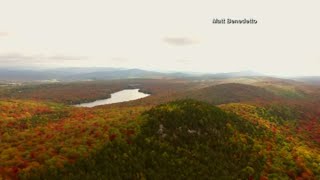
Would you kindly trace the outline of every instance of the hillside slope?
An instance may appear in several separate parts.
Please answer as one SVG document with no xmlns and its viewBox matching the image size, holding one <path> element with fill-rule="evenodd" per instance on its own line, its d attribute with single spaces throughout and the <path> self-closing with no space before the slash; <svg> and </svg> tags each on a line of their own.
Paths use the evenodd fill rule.
<svg viewBox="0 0 320 180">
<path fill-rule="evenodd" d="M 189 92 L 183 95 L 186 98 L 196 99 L 202 101 L 208 102 L 214 104 L 221 104 L 233 102 L 244 102 L 256 100 L 271 100 L 276 98 L 278 97 L 271 92 L 263 88 L 245 84 L 231 83 L 227 83 L 229 84 L 221 84 L 208 87 L 192 91 Z"/>
</svg>

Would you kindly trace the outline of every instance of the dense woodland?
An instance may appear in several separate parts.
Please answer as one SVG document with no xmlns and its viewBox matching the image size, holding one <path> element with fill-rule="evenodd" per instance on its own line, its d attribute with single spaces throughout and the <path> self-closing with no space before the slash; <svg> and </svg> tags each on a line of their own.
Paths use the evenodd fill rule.
<svg viewBox="0 0 320 180">
<path fill-rule="evenodd" d="M 113 81 L 102 81 L 12 86 L 0 87 L 0 179 L 193 179 L 197 178 L 206 179 L 320 179 L 320 100 L 319 87 L 285 80 L 264 78 L 246 78 L 209 81 L 173 80 L 149 80 L 145 79 Z M 151 93 L 149 97 L 135 101 L 91 108 L 82 108 L 70 106 L 71 104 L 109 97 L 110 93 L 125 88 L 133 87 Z"/>
</svg>

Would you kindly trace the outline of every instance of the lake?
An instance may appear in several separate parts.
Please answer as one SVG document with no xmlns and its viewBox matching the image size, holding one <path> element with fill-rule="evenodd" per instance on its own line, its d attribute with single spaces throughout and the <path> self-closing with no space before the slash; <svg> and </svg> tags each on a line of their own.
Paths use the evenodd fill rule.
<svg viewBox="0 0 320 180">
<path fill-rule="evenodd" d="M 122 102 L 130 101 L 140 99 L 149 96 L 150 94 L 139 92 L 139 89 L 125 89 L 111 94 L 111 97 L 107 99 L 104 99 L 93 101 L 94 102 L 82 103 L 74 106 L 81 107 L 92 107 L 101 105 L 117 103 Z"/>
</svg>

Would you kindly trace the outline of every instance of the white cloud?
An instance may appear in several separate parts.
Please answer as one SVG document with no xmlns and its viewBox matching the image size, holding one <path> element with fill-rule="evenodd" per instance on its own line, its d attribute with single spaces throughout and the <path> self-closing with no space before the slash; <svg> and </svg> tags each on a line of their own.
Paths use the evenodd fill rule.
<svg viewBox="0 0 320 180">
<path fill-rule="evenodd" d="M 198 42 L 190 38 L 184 37 L 167 37 L 163 39 L 163 41 L 170 45 L 181 46 L 196 44 Z"/>
<path fill-rule="evenodd" d="M 9 33 L 7 32 L 0 32 L 0 37 L 4 37 L 9 36 Z"/>
<path fill-rule="evenodd" d="M 9 66 L 16 65 L 20 66 L 45 65 L 50 65 L 58 63 L 62 63 L 62 64 L 70 61 L 74 61 L 73 62 L 86 60 L 86 57 L 69 56 L 61 55 L 47 56 L 39 54 L 33 55 L 26 55 L 18 53 L 7 53 L 3 54 L 0 54 L 0 65 L 5 66 Z"/>
</svg>

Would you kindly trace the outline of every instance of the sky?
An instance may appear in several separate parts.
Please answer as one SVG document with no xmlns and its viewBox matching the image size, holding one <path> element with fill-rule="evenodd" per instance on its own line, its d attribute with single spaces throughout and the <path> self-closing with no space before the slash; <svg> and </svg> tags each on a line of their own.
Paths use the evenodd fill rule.
<svg viewBox="0 0 320 180">
<path fill-rule="evenodd" d="M 207 0 L 197 1 L 175 0 L 163 0 L 159 1 L 145 0 L 30 0 L 26 1 L 16 0 L 0 0 L 0 67 L 113 67 L 136 68 L 155 70 L 205 72 L 213 73 L 243 71 L 249 70 L 272 75 L 290 76 L 305 75 L 320 75 L 320 10 L 320 0 L 313 0 L 304 1 L 298 0 L 268 0 L 263 1 L 251 0 Z M 259 24 L 212 24 L 214 18 L 248 19 L 252 18 L 257 20 Z"/>
</svg>

